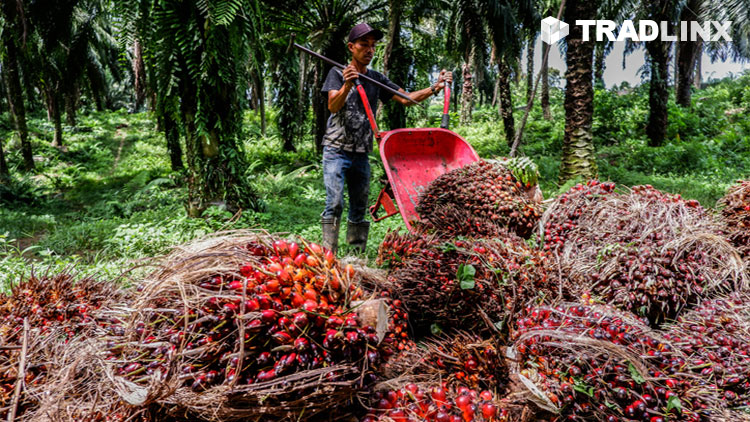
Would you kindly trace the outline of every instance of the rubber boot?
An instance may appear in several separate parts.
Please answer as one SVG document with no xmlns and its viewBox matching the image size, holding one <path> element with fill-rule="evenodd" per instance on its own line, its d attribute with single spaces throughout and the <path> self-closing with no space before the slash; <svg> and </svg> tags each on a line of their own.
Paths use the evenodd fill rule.
<svg viewBox="0 0 750 422">
<path fill-rule="evenodd" d="M 348 222 L 346 238 L 347 243 L 355 248 L 358 253 L 362 253 L 365 251 L 366 247 L 370 224 L 367 220 L 360 223 L 354 223 Z"/>
<path fill-rule="evenodd" d="M 337 253 L 340 222 L 340 219 L 336 218 L 321 218 L 322 232 L 322 246 L 327 249 L 331 250 L 335 255 L 336 251 Z"/>
</svg>

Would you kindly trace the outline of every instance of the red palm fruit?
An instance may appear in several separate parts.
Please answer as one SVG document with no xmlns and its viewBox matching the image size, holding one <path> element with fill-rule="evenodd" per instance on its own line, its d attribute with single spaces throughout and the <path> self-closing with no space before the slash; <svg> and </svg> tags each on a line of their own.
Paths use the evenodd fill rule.
<svg viewBox="0 0 750 422">
<path fill-rule="evenodd" d="M 283 268 L 283 267 L 280 263 L 276 262 L 272 262 L 266 266 L 266 270 L 274 274 L 278 274 Z"/>
<path fill-rule="evenodd" d="M 319 266 L 319 260 L 313 255 L 308 255 L 306 259 L 306 264 L 309 266 L 314 268 Z"/>
<path fill-rule="evenodd" d="M 299 251 L 299 246 L 298 244 L 294 242 L 290 242 L 288 245 L 288 255 L 291 257 L 296 257 Z"/>
<path fill-rule="evenodd" d="M 497 415 L 497 407 L 492 403 L 487 402 L 489 403 L 484 403 L 481 408 L 482 416 L 486 419 L 490 420 L 494 419 Z"/>
<path fill-rule="evenodd" d="M 306 338 L 302 337 L 298 338 L 294 341 L 294 345 L 295 349 L 299 352 L 302 352 L 308 349 L 310 344 L 309 345 L 309 340 L 306 339 L 308 338 Z"/>
<path fill-rule="evenodd" d="M 266 309 L 261 312 L 261 321 L 265 323 L 271 323 L 275 321 L 276 319 L 276 311 L 275 311 L 271 309 Z"/>
<path fill-rule="evenodd" d="M 393 409 L 388 412 L 388 416 L 395 422 L 406 422 L 407 420 L 406 414 L 405 414 L 403 410 L 397 409 Z"/>
<path fill-rule="evenodd" d="M 312 253 L 317 255 L 321 255 L 322 253 L 322 249 L 320 245 L 314 243 L 310 243 L 306 249 L 307 250 L 308 250 Z"/>
<path fill-rule="evenodd" d="M 260 382 L 273 380 L 276 376 L 275 370 L 271 369 L 272 370 L 264 371 L 260 371 L 257 376 L 257 380 Z"/>
<path fill-rule="evenodd" d="M 258 364 L 262 367 L 268 366 L 268 365 L 272 363 L 272 357 L 270 353 L 268 352 L 261 352 L 256 359 Z"/>
<path fill-rule="evenodd" d="M 296 313 L 295 313 L 292 320 L 293 324 L 297 326 L 298 328 L 303 329 L 308 325 L 309 321 L 308 314 L 304 312 L 298 312 Z"/>
<path fill-rule="evenodd" d="M 263 326 L 262 320 L 256 319 L 249 322 L 248 322 L 245 329 L 250 333 L 255 333 L 260 332 Z M 177 342 L 172 342 L 175 343 Z"/>
<path fill-rule="evenodd" d="M 459 395 L 455 400 L 455 402 L 456 406 L 460 408 L 461 410 L 465 410 L 470 403 L 471 401 L 470 397 L 467 395 Z"/>
<path fill-rule="evenodd" d="M 272 246 L 274 250 L 277 255 L 282 256 L 288 253 L 288 245 L 286 241 L 282 240 L 277 240 L 273 242 Z"/>
<path fill-rule="evenodd" d="M 240 273 L 241 273 L 243 277 L 250 277 L 253 273 L 256 270 L 249 264 L 245 264 L 247 265 L 243 265 L 240 269 Z"/>
<path fill-rule="evenodd" d="M 271 293 L 276 293 L 280 291 L 280 284 L 278 280 L 273 279 L 268 281 L 265 284 L 265 288 L 266 292 Z"/>
<path fill-rule="evenodd" d="M 290 273 L 287 269 L 291 269 L 291 267 L 287 267 L 278 273 L 278 279 L 280 284 L 287 287 L 292 285 L 293 282 L 292 277 Z"/>
<path fill-rule="evenodd" d="M 347 264 L 344 269 L 346 276 L 350 279 L 352 279 L 354 276 L 355 272 L 353 267 L 351 264 Z"/>
<path fill-rule="evenodd" d="M 300 253 L 295 257 L 293 262 L 296 267 L 301 268 L 306 262 L 307 257 L 304 253 Z"/>
<path fill-rule="evenodd" d="M 318 303 L 312 300 L 306 300 L 302 306 L 302 307 L 305 311 L 314 312 L 318 309 Z"/>
<path fill-rule="evenodd" d="M 326 326 L 332 328 L 336 328 L 341 327 L 344 323 L 343 319 L 337 315 L 333 315 L 328 318 Z"/>
<path fill-rule="evenodd" d="M 445 403 L 446 399 L 446 392 L 444 388 L 440 387 L 436 387 L 431 390 L 430 394 L 433 400 L 439 405 Z"/>
<path fill-rule="evenodd" d="M 293 308 L 301 308 L 305 301 L 305 300 L 304 296 L 300 294 L 295 292 L 296 293 L 292 293 L 291 298 L 292 298 L 291 302 Z"/>
<path fill-rule="evenodd" d="M 330 250 L 326 250 L 324 254 L 324 259 L 327 265 L 327 266 L 331 266 L 334 262 L 335 261 L 335 257 L 334 253 Z"/>
</svg>

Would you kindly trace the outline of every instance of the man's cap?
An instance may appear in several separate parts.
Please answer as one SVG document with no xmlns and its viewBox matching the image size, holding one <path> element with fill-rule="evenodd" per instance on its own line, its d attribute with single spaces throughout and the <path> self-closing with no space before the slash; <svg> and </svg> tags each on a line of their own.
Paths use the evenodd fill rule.
<svg viewBox="0 0 750 422">
<path fill-rule="evenodd" d="M 348 42 L 354 42 L 356 39 L 361 38 L 367 35 L 371 35 L 375 37 L 376 41 L 382 39 L 384 35 L 380 30 L 375 29 L 366 23 L 361 23 L 354 26 L 351 30 L 349 34 Z"/>
</svg>

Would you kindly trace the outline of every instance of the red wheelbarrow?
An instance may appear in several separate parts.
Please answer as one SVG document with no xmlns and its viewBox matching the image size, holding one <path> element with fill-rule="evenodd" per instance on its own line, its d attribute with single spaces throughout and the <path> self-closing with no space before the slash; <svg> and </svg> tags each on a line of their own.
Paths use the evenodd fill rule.
<svg viewBox="0 0 750 422">
<path fill-rule="evenodd" d="M 425 190 L 430 183 L 441 175 L 479 160 L 479 157 L 470 144 L 457 134 L 448 130 L 450 87 L 446 84 L 444 95 L 443 117 L 440 128 L 397 129 L 385 132 L 378 132 L 376 124 L 363 89 L 359 92 L 379 144 L 380 154 L 388 180 L 387 184 L 381 191 L 375 204 L 370 207 L 371 216 L 375 222 L 400 213 L 408 230 L 412 231 L 412 222 L 420 220 L 416 210 L 419 195 Z M 378 212 L 382 206 L 386 214 L 378 218 Z M 398 208 L 394 206 L 394 197 Z"/>
</svg>

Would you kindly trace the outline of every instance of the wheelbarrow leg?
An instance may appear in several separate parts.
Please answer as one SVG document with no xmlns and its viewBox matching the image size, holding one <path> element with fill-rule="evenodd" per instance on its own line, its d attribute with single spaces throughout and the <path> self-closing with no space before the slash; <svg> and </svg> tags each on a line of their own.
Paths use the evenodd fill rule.
<svg viewBox="0 0 750 422">
<path fill-rule="evenodd" d="M 399 214 L 399 210 L 396 207 L 391 196 L 393 195 L 390 183 L 387 183 L 385 187 L 381 191 L 378 196 L 376 203 L 369 209 L 373 221 L 377 222 L 394 215 Z M 386 213 L 382 218 L 377 216 L 380 207 L 384 209 Z"/>
</svg>

